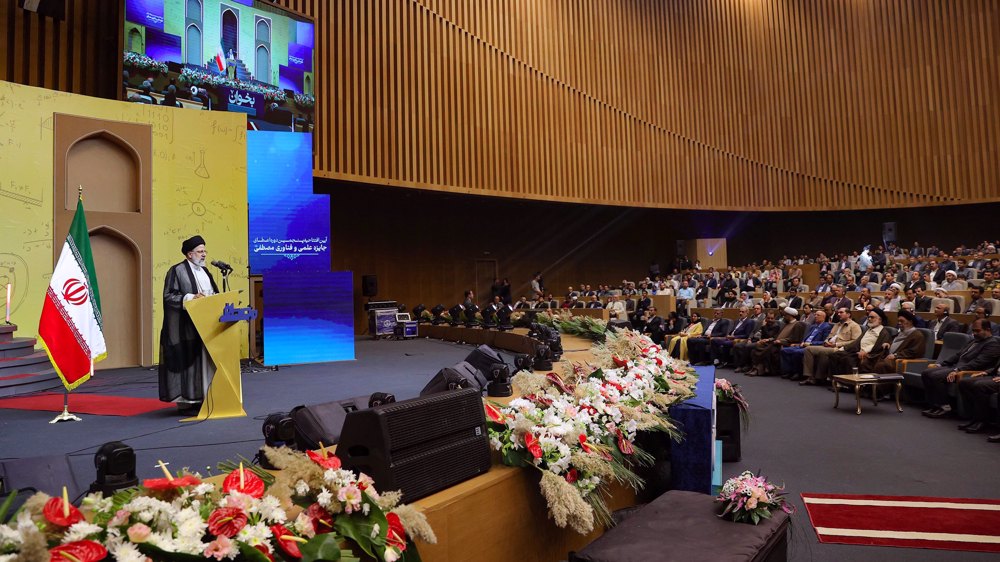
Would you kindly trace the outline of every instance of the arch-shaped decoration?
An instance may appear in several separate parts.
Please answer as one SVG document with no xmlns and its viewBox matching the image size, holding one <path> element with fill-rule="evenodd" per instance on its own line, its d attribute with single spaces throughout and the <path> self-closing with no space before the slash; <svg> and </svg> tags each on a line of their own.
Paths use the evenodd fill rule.
<svg viewBox="0 0 1000 562">
<path fill-rule="evenodd" d="M 202 31 L 196 24 L 191 24 L 186 28 L 185 35 L 185 45 L 187 50 L 185 60 L 186 63 L 198 66 L 202 66 Z"/>
<path fill-rule="evenodd" d="M 271 75 L 270 54 L 267 48 L 263 45 L 258 45 L 255 51 L 255 63 L 254 78 L 260 81 L 271 83 Z"/>
<path fill-rule="evenodd" d="M 270 43 L 271 39 L 270 21 L 268 19 L 259 17 L 255 25 L 255 40 L 259 42 Z"/>
<path fill-rule="evenodd" d="M 77 139 L 67 149 L 65 155 L 65 177 L 66 183 L 65 210 L 75 210 L 77 191 L 72 186 L 85 185 L 89 193 L 93 196 L 87 210 L 123 213 L 134 213 L 142 211 L 138 182 L 141 172 L 141 161 L 135 148 L 119 136 L 108 130 L 100 130 Z M 101 166 L 94 166 L 93 162 L 100 162 Z"/>
<path fill-rule="evenodd" d="M 138 245 L 133 239 L 114 227 L 103 225 L 90 230 L 90 241 L 93 252 L 94 265 L 101 296 L 102 327 L 108 351 L 108 357 L 101 366 L 103 369 L 133 366 L 141 363 L 142 337 L 141 289 L 135 281 L 142 273 L 142 254 Z"/>
<path fill-rule="evenodd" d="M 304 78 L 304 83 L 303 85 L 304 93 L 309 95 L 313 95 L 313 91 L 312 80 L 311 76 L 307 74 Z"/>
<path fill-rule="evenodd" d="M 239 58 L 239 18 L 237 12 L 233 9 L 228 7 L 224 7 L 221 16 L 221 26 L 220 30 L 222 39 L 222 46 L 226 56 L 229 56 L 230 50 L 233 54 L 233 58 Z"/>
<path fill-rule="evenodd" d="M 141 32 L 137 28 L 132 28 L 128 34 L 127 48 L 129 52 L 144 53 L 144 43 Z"/>
<path fill-rule="evenodd" d="M 186 18 L 190 20 L 203 21 L 203 4 L 201 0 L 186 0 L 185 13 Z"/>
</svg>

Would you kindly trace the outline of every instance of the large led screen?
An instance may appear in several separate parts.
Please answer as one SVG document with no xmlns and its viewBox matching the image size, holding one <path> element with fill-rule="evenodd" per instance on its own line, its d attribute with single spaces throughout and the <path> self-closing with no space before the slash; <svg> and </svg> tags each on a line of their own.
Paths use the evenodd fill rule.
<svg viewBox="0 0 1000 562">
<path fill-rule="evenodd" d="M 330 212 L 329 195 L 314 195 L 312 176 L 311 135 L 263 131 L 247 134 L 247 162 L 249 222 L 249 257 L 251 274 L 262 274 L 274 271 L 317 271 L 328 272 L 330 268 Z"/>
<path fill-rule="evenodd" d="M 265 299 L 263 308 L 264 360 L 265 365 L 283 365 L 348 360 L 355 359 L 353 319 L 353 274 L 349 272 L 273 273 L 264 274 Z"/>
</svg>

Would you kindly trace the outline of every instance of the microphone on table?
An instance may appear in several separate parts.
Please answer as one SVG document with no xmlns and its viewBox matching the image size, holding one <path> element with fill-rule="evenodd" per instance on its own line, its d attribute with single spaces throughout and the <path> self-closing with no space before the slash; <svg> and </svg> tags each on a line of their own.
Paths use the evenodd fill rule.
<svg viewBox="0 0 1000 562">
<path fill-rule="evenodd" d="M 218 268 L 224 272 L 231 271 L 234 269 L 230 265 L 220 260 L 216 260 L 211 262 L 212 265 Z"/>
</svg>

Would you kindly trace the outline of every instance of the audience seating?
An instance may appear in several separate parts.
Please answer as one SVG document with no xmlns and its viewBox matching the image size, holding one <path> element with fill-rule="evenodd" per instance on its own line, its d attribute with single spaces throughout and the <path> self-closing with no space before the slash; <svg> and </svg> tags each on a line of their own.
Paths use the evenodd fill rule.
<svg viewBox="0 0 1000 562">
<path fill-rule="evenodd" d="M 904 376 L 903 384 L 906 389 L 919 389 L 922 393 L 923 387 L 921 374 L 930 364 L 935 363 L 939 360 L 943 360 L 959 352 L 973 337 L 967 333 L 950 332 L 943 335 L 942 346 L 936 360 L 931 358 L 906 360 L 902 360 L 897 367 L 897 371 Z"/>
</svg>

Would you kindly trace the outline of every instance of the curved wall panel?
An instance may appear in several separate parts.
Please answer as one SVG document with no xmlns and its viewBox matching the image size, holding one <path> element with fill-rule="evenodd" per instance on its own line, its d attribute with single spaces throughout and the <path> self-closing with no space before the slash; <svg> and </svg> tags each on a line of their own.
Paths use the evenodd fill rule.
<svg viewBox="0 0 1000 562">
<path fill-rule="evenodd" d="M 286 6 L 316 18 L 320 74 L 315 172 L 327 178 L 485 195 L 651 207 L 786 210 L 920 206 L 1000 200 L 997 125 L 1000 121 L 1000 5 L 992 0 L 952 2 L 737 0 L 611 0 L 474 2 L 459 0 L 282 0 Z"/>
</svg>

